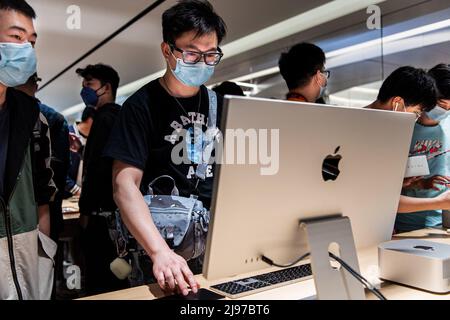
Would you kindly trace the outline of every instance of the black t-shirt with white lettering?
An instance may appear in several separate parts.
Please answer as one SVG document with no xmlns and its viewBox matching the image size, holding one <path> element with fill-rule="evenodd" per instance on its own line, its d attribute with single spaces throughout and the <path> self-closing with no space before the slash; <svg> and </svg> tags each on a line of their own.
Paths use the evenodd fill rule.
<svg viewBox="0 0 450 320">
<path fill-rule="evenodd" d="M 133 166 L 144 171 L 143 179 L 140 190 L 145 194 L 149 183 L 155 178 L 164 175 L 168 175 L 175 179 L 180 195 L 188 197 L 192 194 L 196 194 L 206 207 L 210 206 L 213 184 L 213 180 L 215 165 L 209 165 L 206 172 L 206 180 L 200 180 L 196 189 L 197 180 L 196 171 L 198 165 L 195 154 L 187 157 L 191 162 L 183 161 L 180 165 L 172 160 L 172 149 L 181 143 L 186 143 L 188 139 L 182 139 L 175 129 L 182 129 L 193 133 L 195 125 L 206 133 L 209 110 L 209 101 L 207 89 L 204 85 L 196 96 L 188 98 L 173 98 L 161 85 L 158 79 L 143 87 L 129 98 L 124 104 L 112 131 L 109 141 L 104 151 L 104 155 Z M 163 179 L 155 185 L 154 190 L 156 194 L 170 194 L 172 187 L 170 180 Z M 219 127 L 223 102 L 223 98 L 218 95 L 217 120 L 217 127 Z"/>
</svg>

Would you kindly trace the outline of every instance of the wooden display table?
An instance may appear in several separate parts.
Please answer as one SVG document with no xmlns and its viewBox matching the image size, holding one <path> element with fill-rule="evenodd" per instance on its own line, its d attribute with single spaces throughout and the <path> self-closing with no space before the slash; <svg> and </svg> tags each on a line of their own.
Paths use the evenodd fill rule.
<svg viewBox="0 0 450 320">
<path fill-rule="evenodd" d="M 244 297 L 240 300 L 296 300 L 310 298 L 315 295 L 315 289 L 313 280 L 308 280 Z M 83 298 L 86 300 L 150 300 L 165 296 L 157 284 L 146 286 L 142 286 L 114 292 Z M 388 300 L 435 300 L 450 299 L 450 294 L 435 294 L 391 283 L 385 281 L 381 286 L 381 292 L 385 295 Z M 426 229 L 398 235 L 392 239 L 398 239 L 413 238 L 438 242 L 450 244 L 450 234 L 443 230 L 437 229 Z M 362 274 L 369 279 L 378 265 L 378 255 L 376 246 L 358 252 L 360 267 Z M 208 281 L 201 275 L 195 276 L 203 288 L 207 288 L 212 285 L 232 280 L 263 273 L 275 270 L 279 268 L 269 268 L 260 272 L 256 273 L 243 274 L 233 278 L 222 279 L 215 281 Z M 371 300 L 376 299 L 372 294 L 367 293 L 367 299 Z"/>
</svg>

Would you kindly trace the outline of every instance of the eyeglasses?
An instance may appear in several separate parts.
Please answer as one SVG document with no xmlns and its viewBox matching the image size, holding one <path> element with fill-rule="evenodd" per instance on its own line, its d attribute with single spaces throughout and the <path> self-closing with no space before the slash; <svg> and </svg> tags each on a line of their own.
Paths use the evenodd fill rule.
<svg viewBox="0 0 450 320">
<path fill-rule="evenodd" d="M 418 122 L 418 121 L 421 117 L 423 113 L 423 111 L 416 111 L 414 112 L 416 116 L 416 122 Z"/>
<path fill-rule="evenodd" d="M 221 60 L 223 56 L 223 54 L 220 48 L 217 48 L 219 52 L 206 52 L 186 51 L 178 48 L 174 45 L 169 44 L 170 47 L 173 53 L 174 50 L 180 52 L 182 55 L 182 59 L 184 63 L 193 65 L 199 62 L 203 59 L 204 63 L 210 66 L 214 66 L 218 65 Z"/>
<path fill-rule="evenodd" d="M 329 79 L 331 75 L 331 71 L 329 70 L 325 70 L 320 72 L 325 75 L 326 79 Z"/>
<path fill-rule="evenodd" d="M 43 80 L 36 75 L 34 75 L 30 77 L 33 82 L 36 83 L 40 82 Z"/>
</svg>

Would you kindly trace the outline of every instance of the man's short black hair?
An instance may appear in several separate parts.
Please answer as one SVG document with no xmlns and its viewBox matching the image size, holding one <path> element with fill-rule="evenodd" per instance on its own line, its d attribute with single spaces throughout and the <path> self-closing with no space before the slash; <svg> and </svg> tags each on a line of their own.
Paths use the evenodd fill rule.
<svg viewBox="0 0 450 320">
<path fill-rule="evenodd" d="M 226 81 L 213 88 L 213 90 L 223 96 L 227 95 L 244 96 L 246 96 L 245 95 L 241 87 L 237 84 L 233 82 L 227 81 Z"/>
<path fill-rule="evenodd" d="M 119 75 L 115 69 L 108 65 L 100 64 L 96 64 L 94 65 L 88 65 L 85 69 L 80 68 L 76 70 L 76 73 L 85 79 L 90 79 L 90 78 L 99 80 L 103 85 L 109 83 L 112 88 L 113 97 L 115 98 L 117 94 L 117 90 L 120 82 L 120 78 Z"/>
<path fill-rule="evenodd" d="M 96 114 L 96 109 L 93 107 L 89 106 L 84 109 L 81 117 L 81 121 L 84 122 L 88 120 L 89 118 L 94 119 Z"/>
<path fill-rule="evenodd" d="M 435 80 L 437 89 L 437 98 L 440 99 L 450 99 L 450 65 L 446 64 L 439 64 L 427 72 Z"/>
<path fill-rule="evenodd" d="M 24 0 L 0 0 L 0 10 L 12 10 L 20 13 L 32 19 L 36 19 L 36 14 L 33 8 Z"/>
<path fill-rule="evenodd" d="M 311 43 L 299 43 L 291 48 L 288 52 L 281 55 L 279 62 L 279 66 L 281 74 L 286 82 L 289 89 L 290 90 L 303 87 L 307 85 L 318 70 L 323 70 L 326 60 L 325 54 L 321 48 Z"/>
<path fill-rule="evenodd" d="M 211 4 L 205 0 L 182 0 L 175 5 L 164 12 L 162 18 L 163 38 L 164 42 L 171 44 L 175 44 L 176 39 L 186 32 L 193 31 L 197 32 L 196 36 L 199 37 L 210 33 L 215 32 L 217 36 L 219 45 L 221 43 L 226 34 L 226 25 L 224 21 L 214 10 Z"/>
<path fill-rule="evenodd" d="M 392 98 L 397 97 L 403 98 L 406 106 L 421 105 L 423 110 L 428 112 L 436 106 L 437 100 L 437 92 L 435 82 L 432 77 L 423 70 L 409 66 L 405 66 L 397 69 L 384 81 L 377 99 L 384 104 Z"/>
</svg>

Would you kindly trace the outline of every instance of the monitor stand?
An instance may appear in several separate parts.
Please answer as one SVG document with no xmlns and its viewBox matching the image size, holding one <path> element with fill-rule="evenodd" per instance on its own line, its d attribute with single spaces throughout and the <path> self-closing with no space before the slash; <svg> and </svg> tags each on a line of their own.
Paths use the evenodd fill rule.
<svg viewBox="0 0 450 320">
<path fill-rule="evenodd" d="M 365 300 L 365 292 L 362 284 L 343 268 L 337 269 L 331 266 L 329 254 L 331 244 L 336 243 L 339 247 L 339 252 L 333 252 L 357 272 L 360 273 L 354 240 L 351 225 L 349 218 L 341 215 L 336 215 L 323 218 L 304 220 L 301 221 L 301 226 L 306 232 L 310 253 L 311 264 L 312 272 L 314 277 L 317 299 L 322 300 Z"/>
</svg>

